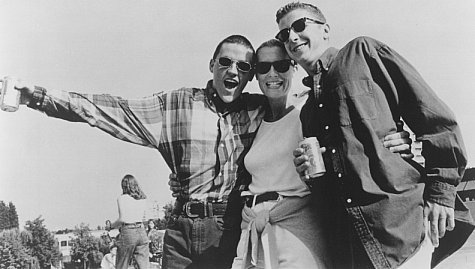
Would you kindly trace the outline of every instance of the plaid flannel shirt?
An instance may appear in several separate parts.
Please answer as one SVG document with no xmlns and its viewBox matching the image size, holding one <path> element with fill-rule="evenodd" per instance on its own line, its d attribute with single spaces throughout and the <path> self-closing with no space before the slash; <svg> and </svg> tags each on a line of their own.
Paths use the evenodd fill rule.
<svg viewBox="0 0 475 269">
<path fill-rule="evenodd" d="M 219 98 L 212 86 L 212 81 L 209 81 L 205 89 L 191 88 L 183 88 L 168 92 L 160 92 L 142 99 L 126 100 L 119 97 L 108 95 L 85 94 L 45 89 L 37 86 L 28 107 L 45 112 L 49 116 L 76 122 L 85 122 L 121 140 L 157 149 L 161 154 L 173 173 L 177 174 L 181 186 L 188 190 L 189 197 L 181 197 L 182 199 L 216 201 L 227 201 L 228 196 L 236 183 L 238 167 L 237 163 L 243 158 L 242 153 L 249 148 L 264 114 L 264 96 L 254 94 L 244 93 L 234 102 L 226 113 L 218 113 L 212 99 Z"/>
</svg>

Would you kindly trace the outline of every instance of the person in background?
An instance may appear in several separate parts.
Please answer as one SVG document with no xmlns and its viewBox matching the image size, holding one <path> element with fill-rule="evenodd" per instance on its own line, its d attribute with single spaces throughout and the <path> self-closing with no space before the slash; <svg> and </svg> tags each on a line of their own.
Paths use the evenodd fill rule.
<svg viewBox="0 0 475 269">
<path fill-rule="evenodd" d="M 149 240 L 143 224 L 147 206 L 146 200 L 146 196 L 141 189 L 137 180 L 131 175 L 125 175 L 122 180 L 121 184 L 123 193 L 117 200 L 119 214 L 119 218 L 114 222 L 107 229 L 119 228 L 120 233 L 117 242 L 116 268 L 121 269 L 127 269 L 133 257 L 137 265 L 141 269 L 149 269 Z"/>
<path fill-rule="evenodd" d="M 101 262 L 101 268 L 104 269 L 114 269 L 117 267 L 115 266 L 116 262 L 117 246 L 114 244 L 113 243 L 110 247 L 110 252 L 105 255 L 104 256 Z"/>
<path fill-rule="evenodd" d="M 147 235 L 149 239 L 149 250 L 150 256 L 149 258 L 150 262 L 160 263 L 161 253 L 161 246 L 160 248 L 161 240 L 161 236 L 159 232 L 155 227 L 155 223 L 153 219 L 150 219 L 148 222 Z"/>
<path fill-rule="evenodd" d="M 326 148 L 324 155 L 326 174 L 315 180 L 313 189 L 317 203 L 330 210 L 320 217 L 328 221 L 327 232 L 332 241 L 331 252 L 336 263 L 334 268 L 430 268 L 433 249 L 438 246 L 439 237 L 443 237 L 446 231 L 454 229 L 454 207 L 456 195 L 456 187 L 460 181 L 466 165 L 466 154 L 459 127 L 451 110 L 440 100 L 415 69 L 395 51 L 381 42 L 368 37 L 358 37 L 340 49 L 329 47 L 330 28 L 322 12 L 312 4 L 296 2 L 286 5 L 277 11 L 276 18 L 279 30 L 276 38 L 283 42 L 290 57 L 303 67 L 309 76 L 303 82 L 311 88 L 310 95 L 302 109 L 301 116 L 304 137 L 318 137 L 320 145 Z M 396 131 L 401 116 L 422 143 L 425 169 L 401 158 L 383 146 L 384 134 Z M 306 158 L 301 149 L 295 149 L 297 172 L 304 172 Z"/>
</svg>

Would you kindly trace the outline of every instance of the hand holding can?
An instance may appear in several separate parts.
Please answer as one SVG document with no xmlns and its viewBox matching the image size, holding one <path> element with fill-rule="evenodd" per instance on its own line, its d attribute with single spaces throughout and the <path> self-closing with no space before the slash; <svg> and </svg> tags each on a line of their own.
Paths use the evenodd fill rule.
<svg viewBox="0 0 475 269">
<path fill-rule="evenodd" d="M 21 92 L 14 88 L 18 80 L 15 78 L 6 76 L 3 80 L 0 80 L 2 84 L 0 99 L 0 109 L 4 111 L 10 112 L 14 112 L 18 110 L 19 107 Z"/>
<path fill-rule="evenodd" d="M 304 154 L 308 156 L 309 161 L 310 165 L 307 171 L 309 177 L 313 178 L 318 177 L 324 175 L 326 171 L 319 143 L 316 137 L 309 137 L 299 142 L 299 147 L 304 148 Z"/>
</svg>

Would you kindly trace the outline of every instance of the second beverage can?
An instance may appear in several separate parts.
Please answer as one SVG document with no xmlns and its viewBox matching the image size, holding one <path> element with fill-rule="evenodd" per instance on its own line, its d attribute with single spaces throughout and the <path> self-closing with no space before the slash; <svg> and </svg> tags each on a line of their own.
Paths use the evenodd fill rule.
<svg viewBox="0 0 475 269">
<path fill-rule="evenodd" d="M 308 171 L 308 175 L 312 178 L 318 177 L 323 175 L 326 171 L 319 143 L 316 137 L 309 137 L 299 142 L 299 147 L 303 148 L 305 152 L 309 159 L 310 165 Z"/>
</svg>

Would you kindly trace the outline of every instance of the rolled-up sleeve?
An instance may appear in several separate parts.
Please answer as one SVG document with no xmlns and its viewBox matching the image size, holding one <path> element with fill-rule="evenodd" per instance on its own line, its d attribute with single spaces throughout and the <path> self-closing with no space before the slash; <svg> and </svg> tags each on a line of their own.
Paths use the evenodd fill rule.
<svg viewBox="0 0 475 269">
<path fill-rule="evenodd" d="M 162 99 L 164 94 L 161 93 L 139 99 L 124 99 L 120 97 L 104 94 L 85 94 L 54 90 L 47 90 L 40 87 L 36 87 L 28 106 L 33 109 L 41 111 L 49 116 L 73 122 L 84 122 L 105 132 L 121 140 L 149 147 L 157 148 L 162 128 L 163 103 Z"/>
<path fill-rule="evenodd" d="M 378 47 L 377 51 L 373 56 L 377 65 L 381 69 L 389 83 L 387 93 L 393 94 L 398 103 L 398 112 L 416 136 L 416 140 L 422 140 L 422 154 L 425 159 L 425 167 L 427 178 L 425 193 L 425 199 L 445 206 L 454 207 L 456 188 L 460 181 L 467 163 L 466 152 L 459 126 L 452 111 L 434 92 L 412 65 L 397 53 L 384 44 L 379 43 L 374 47 Z"/>
</svg>

